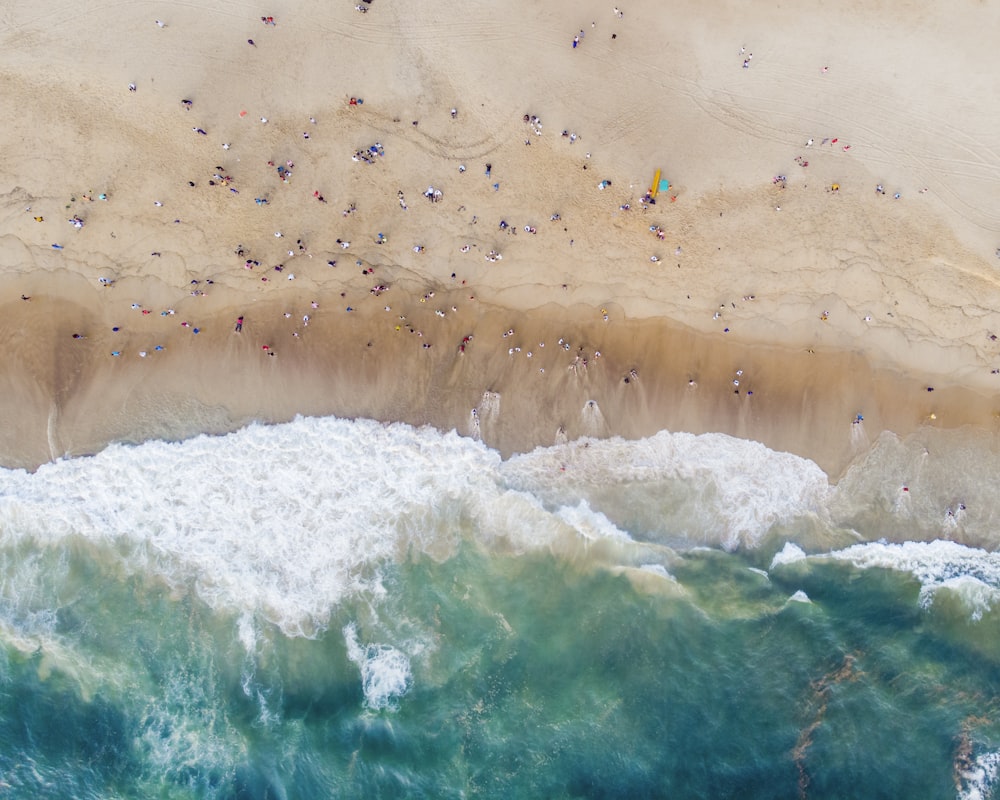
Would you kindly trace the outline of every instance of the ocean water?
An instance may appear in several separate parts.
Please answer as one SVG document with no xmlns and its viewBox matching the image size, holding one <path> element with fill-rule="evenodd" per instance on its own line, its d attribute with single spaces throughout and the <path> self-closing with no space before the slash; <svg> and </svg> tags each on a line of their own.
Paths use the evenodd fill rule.
<svg viewBox="0 0 1000 800">
<path fill-rule="evenodd" d="M 721 435 L 659 434 L 648 439 L 570 441 L 505 460 L 475 438 L 399 425 L 325 418 L 249 428 L 224 437 L 112 447 L 93 457 L 62 460 L 30 473 L 0 470 L 0 796 L 14 798 L 986 798 L 1000 796 L 1000 554 L 1000 463 L 988 444 L 973 438 L 902 440 L 884 434 L 836 487 L 809 461 Z"/>
</svg>

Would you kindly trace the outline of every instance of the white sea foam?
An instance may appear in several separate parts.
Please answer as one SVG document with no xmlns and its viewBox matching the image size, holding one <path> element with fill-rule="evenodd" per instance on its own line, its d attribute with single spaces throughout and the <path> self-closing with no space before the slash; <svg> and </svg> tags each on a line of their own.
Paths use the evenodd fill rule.
<svg viewBox="0 0 1000 800">
<path fill-rule="evenodd" d="M 211 682 L 211 673 L 175 668 L 167 671 L 162 680 L 162 694 L 155 696 L 140 715 L 137 744 L 159 773 L 183 784 L 188 782 L 194 774 L 214 774 L 219 777 L 232 775 L 237 765 L 245 760 L 247 752 L 245 739 L 224 715 L 217 712 L 213 697 L 218 688 Z"/>
<path fill-rule="evenodd" d="M 978 755 L 971 769 L 960 774 L 960 787 L 956 800 L 985 800 L 992 796 L 992 790 L 997 781 L 998 773 L 1000 773 L 1000 751 Z"/>
<path fill-rule="evenodd" d="M 631 541 L 631 537 L 625 532 L 616 527 L 604 514 L 593 510 L 585 500 L 581 500 L 576 506 L 559 508 L 556 512 L 556 516 L 577 530 L 580 534 L 589 539 L 595 539 L 604 538 Z"/>
<path fill-rule="evenodd" d="M 480 444 L 452 434 L 367 422 L 328 419 L 300 419 L 285 425 L 251 427 L 225 437 L 201 437 L 181 443 L 150 442 L 139 446 L 113 446 L 96 456 L 56 462 L 31 473 L 0 470 L 0 525 L 6 546 L 28 538 L 48 547 L 75 535 L 113 547 L 128 569 L 160 575 L 177 588 L 191 587 L 213 607 L 241 614 L 249 611 L 277 624 L 289 635 L 314 635 L 326 625 L 331 609 L 345 597 L 363 592 L 376 597 L 382 592 L 379 566 L 410 547 L 446 548 L 440 520 L 455 518 L 465 504 L 490 504 L 499 494 L 494 478 L 500 457 Z M 252 629 L 244 624 L 239 632 L 252 645 Z"/>
<path fill-rule="evenodd" d="M 66 460 L 43 466 L 34 474 L 0 469 L 0 525 L 6 543 L 29 539 L 48 545 L 76 536 L 115 547 L 131 569 L 152 571 L 179 587 L 193 586 L 206 603 L 241 614 L 240 635 L 248 649 L 253 647 L 254 629 L 242 615 L 249 610 L 279 624 L 289 634 L 311 635 L 324 625 L 331 609 L 347 594 L 381 592 L 378 565 L 410 546 L 440 552 L 449 548 L 436 523 L 464 514 L 475 518 L 484 537 L 515 537 L 519 548 L 532 546 L 531 536 L 566 523 L 601 536 L 627 536 L 617 519 L 623 516 L 602 490 L 626 485 L 646 492 L 645 506 L 652 524 L 696 529 L 705 521 L 722 544 L 751 543 L 776 521 L 809 509 L 826 488 L 825 476 L 811 463 L 730 437 L 663 433 L 638 443 L 613 440 L 551 447 L 501 463 L 498 453 L 458 435 L 372 422 L 306 418 L 285 425 L 253 426 L 226 437 L 201 437 L 181 443 L 150 442 L 139 446 L 112 446 L 95 457 Z M 558 500 L 559 516 L 545 525 L 547 500 Z M 663 483 L 674 483 L 666 509 L 658 505 Z M 491 393 L 487 404 L 495 414 L 498 398 Z"/>
<path fill-rule="evenodd" d="M 793 602 L 807 604 L 813 603 L 804 590 L 798 590 L 788 598 L 788 602 Z"/>
<path fill-rule="evenodd" d="M 254 425 L 225 437 L 200 437 L 180 443 L 149 442 L 138 446 L 113 445 L 94 457 L 68 459 L 43 466 L 35 473 L 0 469 L 0 607 L 0 615 L 17 624 L 49 606 L 30 606 L 32 575 L 18 577 L 11 564 L 25 564 L 20 554 L 4 566 L 3 557 L 25 544 L 44 553 L 83 539 L 131 572 L 157 576 L 179 591 L 193 591 L 213 608 L 235 615 L 239 639 L 249 653 L 255 650 L 262 622 L 277 624 L 286 635 L 316 636 L 343 599 L 363 595 L 375 603 L 386 594 L 382 582 L 385 565 L 415 550 L 441 559 L 453 552 L 460 536 L 476 536 L 482 544 L 523 551 L 566 539 L 568 532 L 609 543 L 648 537 L 651 542 L 752 547 L 772 525 L 820 507 L 828 487 L 824 474 L 811 462 L 727 436 L 662 433 L 648 439 L 574 442 L 541 449 L 506 462 L 480 442 L 430 429 L 330 418 L 301 418 L 283 425 Z M 610 547 L 604 550 L 607 561 L 633 565 L 650 560 L 648 556 Z M 499 396 L 488 392 L 481 407 L 490 417 L 499 413 Z"/>
<path fill-rule="evenodd" d="M 254 623 L 253 617 L 250 613 L 244 612 L 240 617 L 237 624 L 238 637 L 246 652 L 253 653 L 256 651 L 258 638 L 256 627 Z"/>
<path fill-rule="evenodd" d="M 52 560 L 44 558 L 45 554 L 37 551 L 23 552 L 0 550 L 0 626 L 4 623 L 23 637 L 47 637 L 55 632 L 57 621 L 56 611 L 51 606 L 51 592 L 44 589 L 46 585 L 63 584 L 69 571 L 67 559 Z"/>
<path fill-rule="evenodd" d="M 804 560 L 807 554 L 798 546 L 791 542 L 786 542 L 781 551 L 775 554 L 772 560 L 770 567 L 773 571 L 775 567 Z"/>
<path fill-rule="evenodd" d="M 961 602 L 969 610 L 971 621 L 978 621 L 1000 601 L 1000 588 L 987 584 L 978 578 L 970 575 L 962 575 L 943 580 L 939 586 L 934 587 L 922 586 L 920 594 L 920 602 L 922 607 L 927 608 L 931 606 L 936 595 L 942 592 L 950 592 L 956 595 Z"/>
<path fill-rule="evenodd" d="M 551 506 L 572 506 L 582 497 L 622 528 L 621 519 L 631 520 L 651 535 L 663 528 L 666 538 L 685 539 L 691 544 L 715 544 L 731 550 L 739 546 L 754 547 L 773 526 L 812 512 L 822 512 L 831 490 L 826 476 L 815 463 L 790 454 L 771 451 L 762 444 L 723 435 L 662 432 L 637 442 L 620 439 L 586 440 L 540 449 L 509 459 L 500 469 L 509 486 L 533 492 Z"/>
<path fill-rule="evenodd" d="M 861 569 L 878 568 L 908 572 L 921 582 L 920 603 L 925 608 L 931 606 L 938 592 L 944 590 L 953 592 L 968 606 L 972 620 L 978 620 L 1000 600 L 1000 553 L 993 553 L 948 541 L 939 540 L 931 542 L 905 542 L 896 544 L 881 542 L 858 544 L 820 557 L 850 562 Z"/>
<path fill-rule="evenodd" d="M 360 670 L 365 703 L 368 708 L 378 710 L 396 707 L 400 698 L 410 689 L 413 680 L 409 660 L 405 654 L 388 644 L 360 644 L 356 626 L 352 623 L 342 628 L 348 657 Z"/>
</svg>

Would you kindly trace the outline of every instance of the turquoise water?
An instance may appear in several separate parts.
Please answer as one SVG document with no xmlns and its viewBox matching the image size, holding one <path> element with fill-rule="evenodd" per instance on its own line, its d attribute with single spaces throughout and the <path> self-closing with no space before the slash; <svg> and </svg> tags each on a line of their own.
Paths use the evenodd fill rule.
<svg viewBox="0 0 1000 800">
<path fill-rule="evenodd" d="M 814 465 L 737 439 L 662 434 L 642 442 L 590 442 L 545 449 L 505 462 L 478 442 L 428 430 L 326 419 L 247 429 L 229 437 L 112 448 L 98 456 L 0 476 L 0 795 L 17 798 L 400 798 L 835 797 L 994 798 L 1000 761 L 999 562 L 986 542 L 943 542 L 949 530 L 970 538 L 989 515 L 972 506 L 942 517 L 937 541 L 877 541 L 879 532 L 850 528 L 868 502 L 871 519 L 901 526 L 911 507 L 871 499 L 873 480 L 850 479 L 867 489 L 832 490 Z M 768 476 L 756 483 L 744 477 L 749 462 Z"/>
</svg>

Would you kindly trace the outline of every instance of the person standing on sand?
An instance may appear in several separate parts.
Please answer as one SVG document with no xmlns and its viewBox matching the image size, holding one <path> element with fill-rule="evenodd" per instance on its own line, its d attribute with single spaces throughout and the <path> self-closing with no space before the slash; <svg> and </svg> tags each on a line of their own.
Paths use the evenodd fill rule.
<svg viewBox="0 0 1000 800">
<path fill-rule="evenodd" d="M 243 323 L 245 318 L 241 315 L 237 319 L 235 326 L 235 332 L 239 333 L 242 332 Z"/>
</svg>

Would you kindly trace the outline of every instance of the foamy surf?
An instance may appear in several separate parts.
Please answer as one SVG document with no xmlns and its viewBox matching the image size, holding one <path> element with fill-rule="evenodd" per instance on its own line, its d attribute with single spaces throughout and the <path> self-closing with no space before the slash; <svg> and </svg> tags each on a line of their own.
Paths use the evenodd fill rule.
<svg viewBox="0 0 1000 800">
<path fill-rule="evenodd" d="M 998 773 L 1000 773 L 1000 753 L 994 752 L 978 755 L 969 769 L 960 773 L 960 787 L 956 800 L 986 800 L 993 796 L 993 790 L 997 782 Z"/>
<path fill-rule="evenodd" d="M 814 464 L 731 438 L 661 434 L 639 442 L 582 440 L 504 460 L 481 443 L 450 433 L 363 421 L 300 419 L 286 425 L 253 427 L 225 437 L 111 448 L 96 457 L 54 463 L 33 474 L 0 471 L 0 692 L 19 703 L 0 712 L 0 774 L 16 799 L 61 794 L 228 798 L 236 796 L 581 796 L 597 786 L 606 796 L 738 796 L 753 784 L 791 796 L 802 774 L 832 793 L 951 796 L 961 766 L 964 797 L 989 797 L 996 772 L 988 758 L 957 757 L 951 744 L 964 734 L 980 753 L 994 753 L 1000 741 L 989 714 L 997 640 L 989 624 L 955 625 L 971 613 L 954 598 L 975 598 L 990 620 L 996 589 L 991 554 L 983 550 L 875 545 L 846 549 L 842 558 L 806 555 L 846 536 L 830 534 L 829 486 Z M 919 574 L 935 603 L 931 614 L 914 612 L 915 583 L 895 574 Z M 822 714 L 823 759 L 795 736 Z M 691 773 L 706 751 L 714 754 L 711 772 Z M 789 773 L 789 752 L 800 752 L 799 774 Z M 855 765 L 845 786 L 838 764 Z"/>
<path fill-rule="evenodd" d="M 212 607 L 254 613 L 280 626 L 287 635 L 312 636 L 324 627 L 331 609 L 348 594 L 381 594 L 379 565 L 392 560 L 407 546 L 439 550 L 445 545 L 434 522 L 466 498 L 497 495 L 493 476 L 500 456 L 468 439 L 410 428 L 330 419 L 300 419 L 286 425 L 254 426 L 224 437 L 201 437 L 180 443 L 151 442 L 137 446 L 113 446 L 95 456 L 47 464 L 35 473 L 0 471 L 0 524 L 7 539 L 53 544 L 75 535 L 114 549 L 125 568 L 137 574 L 156 573 L 176 587 L 194 586 L 199 596 Z M 241 633 L 249 643 L 253 635 L 244 622 Z"/>
<path fill-rule="evenodd" d="M 909 542 L 894 544 L 879 542 L 860 544 L 827 554 L 821 557 L 848 562 L 861 569 L 879 568 L 909 573 L 921 582 L 920 603 L 923 608 L 930 608 L 939 592 L 946 591 L 954 594 L 966 605 L 973 620 L 977 621 L 1000 600 L 1000 554 L 947 541 Z"/>
<path fill-rule="evenodd" d="M 797 545 L 791 542 L 786 542 L 780 551 L 773 556 L 770 566 L 771 570 L 782 565 L 799 562 L 807 558 L 805 551 Z"/>
<path fill-rule="evenodd" d="M 372 643 L 362 645 L 359 640 L 356 624 L 348 624 L 343 630 L 348 658 L 359 668 L 361 679 L 365 705 L 372 710 L 378 710 L 397 707 L 400 699 L 409 690 L 413 680 L 408 657 L 391 645 Z"/>
<path fill-rule="evenodd" d="M 773 525 L 819 507 L 828 490 L 824 474 L 810 462 L 729 437 L 662 433 L 641 441 L 587 441 L 540 449 L 506 462 L 478 441 L 430 429 L 328 418 L 301 418 L 283 425 L 254 425 L 225 437 L 201 437 L 178 443 L 150 442 L 137 446 L 113 445 L 95 456 L 48 463 L 36 472 L 0 470 L 0 524 L 7 539 L 53 543 L 75 536 L 111 549 L 130 572 L 157 574 L 177 588 L 192 586 L 208 605 L 241 615 L 240 638 L 252 650 L 255 634 L 247 613 L 278 625 L 288 635 L 313 636 L 324 629 L 332 609 L 347 596 L 383 594 L 380 565 L 393 562 L 411 548 L 443 557 L 460 541 L 444 522 L 457 514 L 475 520 L 472 535 L 491 547 L 501 540 L 520 549 L 547 546 L 570 528 L 585 538 L 630 539 L 632 530 L 652 541 L 753 547 Z M 488 416 L 496 415 L 499 399 L 491 394 L 483 400 Z M 513 515 L 530 524 L 513 524 Z"/>
<path fill-rule="evenodd" d="M 787 453 L 775 452 L 758 443 L 722 435 L 661 432 L 649 438 L 633 441 L 614 438 L 603 440 L 589 439 L 535 450 L 527 454 L 514 456 L 500 467 L 508 485 L 531 492 L 551 506 L 570 506 L 584 498 L 621 528 L 674 544 L 710 544 L 726 548 L 755 547 L 773 527 L 804 515 L 823 512 L 831 491 L 827 477 L 815 463 Z"/>
</svg>

